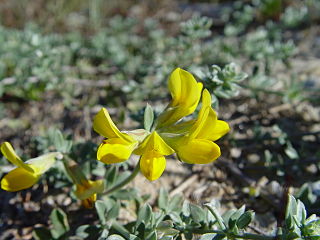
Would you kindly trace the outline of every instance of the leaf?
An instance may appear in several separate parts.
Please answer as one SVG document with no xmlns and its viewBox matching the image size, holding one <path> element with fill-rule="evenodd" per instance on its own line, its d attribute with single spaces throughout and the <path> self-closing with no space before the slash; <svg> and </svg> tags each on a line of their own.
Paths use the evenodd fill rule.
<svg viewBox="0 0 320 240">
<path fill-rule="evenodd" d="M 148 103 L 147 105 L 144 112 L 144 128 L 148 131 L 150 131 L 154 120 L 154 113 L 152 108 Z"/>
<path fill-rule="evenodd" d="M 287 146 L 285 150 L 286 155 L 291 159 L 297 159 L 299 158 L 299 154 L 298 153 L 293 147 L 291 144 L 287 143 Z"/>
<path fill-rule="evenodd" d="M 69 153 L 72 147 L 72 141 L 70 141 L 66 140 L 60 130 L 56 129 L 54 129 L 52 133 L 52 135 L 53 143 L 57 151 L 64 153 Z"/>
<path fill-rule="evenodd" d="M 126 239 L 119 235 L 114 234 L 110 236 L 106 239 L 109 240 L 126 240 Z"/>
<path fill-rule="evenodd" d="M 111 208 L 109 208 L 108 212 L 107 210 L 106 219 L 107 221 L 111 219 L 114 219 L 118 217 L 120 210 L 120 203 L 121 202 L 118 201 L 114 202 L 114 203 Z"/>
<path fill-rule="evenodd" d="M 101 200 L 97 200 L 95 203 L 95 207 L 100 221 L 101 223 L 101 224 L 105 225 L 106 223 L 105 213 L 106 211 L 106 207 L 105 203 Z"/>
<path fill-rule="evenodd" d="M 242 206 L 242 207 L 237 210 L 232 214 L 230 218 L 234 219 L 238 219 L 243 213 L 244 215 L 245 209 L 245 205 Z"/>
<path fill-rule="evenodd" d="M 179 233 L 179 230 L 174 229 L 174 226 L 173 221 L 169 220 L 165 220 L 165 221 L 160 222 L 157 227 L 157 231 L 158 231 L 165 235 L 175 235 Z"/>
<path fill-rule="evenodd" d="M 145 239 L 146 240 L 157 240 L 157 235 L 156 231 L 154 231 L 150 233 Z"/>
<path fill-rule="evenodd" d="M 99 240 L 104 240 L 108 237 L 109 233 L 108 229 L 103 229 L 98 239 Z"/>
<path fill-rule="evenodd" d="M 114 231 L 118 232 L 119 233 L 127 239 L 130 238 L 131 240 L 131 235 L 129 231 L 122 225 L 120 224 L 116 221 L 112 221 L 112 225 L 111 230 Z M 134 239 L 133 237 L 132 239 Z"/>
<path fill-rule="evenodd" d="M 169 202 L 168 208 L 168 212 L 175 211 L 175 212 L 179 212 L 179 213 L 181 212 L 183 199 L 182 195 L 174 195 L 170 201 Z"/>
<path fill-rule="evenodd" d="M 95 225 L 90 225 L 86 224 L 88 225 L 83 225 L 78 227 L 76 231 L 76 236 L 80 237 L 82 239 L 94 239 L 98 237 L 99 233 L 99 232 L 101 228 Z"/>
<path fill-rule="evenodd" d="M 48 228 L 42 227 L 38 227 L 33 230 L 33 237 L 37 240 L 43 240 L 52 239 L 52 236 L 50 230 L 46 229 Z"/>
<path fill-rule="evenodd" d="M 192 218 L 194 222 L 199 223 L 204 222 L 206 215 L 204 210 L 198 206 L 194 204 L 189 204 L 190 212 Z"/>
<path fill-rule="evenodd" d="M 51 212 L 50 217 L 50 219 L 52 223 L 53 227 L 51 230 L 51 233 L 54 238 L 58 238 L 67 233 L 70 229 L 68 222 L 67 216 L 62 209 L 56 208 Z"/>
<path fill-rule="evenodd" d="M 158 204 L 159 208 L 165 211 L 166 212 L 168 205 L 169 196 L 168 195 L 168 191 L 166 189 L 162 188 L 161 187 L 159 194 L 158 200 Z"/>
<path fill-rule="evenodd" d="M 189 217 L 190 215 L 190 213 L 189 202 L 185 200 L 183 203 L 182 208 L 182 212 L 185 217 Z"/>
<path fill-rule="evenodd" d="M 137 190 L 133 188 L 129 188 L 131 189 L 121 189 L 117 191 L 114 194 L 113 192 L 113 197 L 119 200 L 131 200 L 137 198 L 138 194 L 137 195 Z"/>
<path fill-rule="evenodd" d="M 159 239 L 160 240 L 173 240 L 173 237 L 171 236 L 164 236 Z"/>
<path fill-rule="evenodd" d="M 170 213 L 169 214 L 170 218 L 176 223 L 178 224 L 182 224 L 183 222 L 180 216 L 177 212 L 172 212 Z"/>
<path fill-rule="evenodd" d="M 170 220 L 167 220 L 160 222 L 157 227 L 157 229 L 161 231 L 166 229 L 171 228 L 174 226 L 173 222 Z"/>
<path fill-rule="evenodd" d="M 223 235 L 219 235 L 214 233 L 210 233 L 202 235 L 200 239 L 198 240 L 213 240 L 218 239 L 217 236 L 221 236 Z M 224 235 L 223 238 L 225 237 Z"/>
<path fill-rule="evenodd" d="M 237 219 L 236 224 L 239 229 L 243 229 L 247 227 L 250 224 L 254 217 L 254 212 L 252 211 L 248 211 L 244 213 Z"/>
<path fill-rule="evenodd" d="M 293 218 L 294 214 L 295 216 L 297 212 L 297 203 L 295 198 L 291 195 L 289 195 L 288 200 L 286 211 L 285 220 L 287 228 L 291 229 L 294 228 L 295 224 Z"/>
<path fill-rule="evenodd" d="M 141 224 L 139 223 L 149 223 L 150 219 L 151 221 L 152 215 L 153 215 L 151 206 L 148 204 L 146 204 L 140 208 L 138 214 L 136 223 L 136 227 L 137 227 Z"/>
<path fill-rule="evenodd" d="M 305 224 L 307 214 L 306 211 L 304 204 L 299 200 L 297 200 L 297 215 L 296 213 L 298 221 L 302 224 L 300 225 L 304 225 L 304 222 Z"/>
<path fill-rule="evenodd" d="M 117 176 L 118 170 L 116 165 L 110 165 L 107 167 L 109 167 L 106 171 L 105 175 L 106 181 L 106 186 L 107 184 L 110 188 L 114 183 L 115 181 Z"/>
</svg>

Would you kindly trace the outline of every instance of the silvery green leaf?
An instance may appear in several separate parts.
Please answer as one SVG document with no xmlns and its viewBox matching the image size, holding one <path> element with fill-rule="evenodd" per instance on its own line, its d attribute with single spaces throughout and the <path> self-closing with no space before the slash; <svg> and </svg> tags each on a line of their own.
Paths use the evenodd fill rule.
<svg viewBox="0 0 320 240">
<path fill-rule="evenodd" d="M 171 236 L 164 236 L 159 239 L 160 240 L 173 240 L 175 239 Z"/>
<path fill-rule="evenodd" d="M 124 240 L 126 239 L 122 237 L 122 236 L 114 234 L 115 235 L 112 235 L 108 237 L 107 236 L 107 240 Z"/>
<path fill-rule="evenodd" d="M 158 200 L 158 204 L 159 208 L 165 211 L 165 213 L 168 207 L 168 203 L 169 199 L 168 192 L 166 189 L 162 188 L 161 187 L 159 194 Z"/>
<path fill-rule="evenodd" d="M 150 131 L 154 120 L 154 113 L 152 108 L 148 103 L 147 105 L 144 112 L 144 128 L 148 131 Z"/>
<path fill-rule="evenodd" d="M 190 216 L 190 212 L 189 203 L 186 199 L 183 203 L 182 210 L 182 212 L 185 217 L 189 217 Z"/>
<path fill-rule="evenodd" d="M 239 229 L 243 229 L 247 227 L 250 224 L 254 217 L 254 212 L 252 211 L 248 211 L 244 213 L 237 219 L 236 224 Z"/>
<path fill-rule="evenodd" d="M 295 198 L 291 195 L 289 195 L 286 211 L 285 218 L 286 226 L 290 229 L 294 228 L 295 224 L 293 218 L 294 214 L 295 216 L 297 212 L 297 203 Z"/>
<path fill-rule="evenodd" d="M 233 229 L 233 228 L 237 227 L 236 224 L 236 223 L 242 214 L 244 213 L 245 209 L 245 205 L 242 206 L 242 207 L 234 212 L 233 213 L 230 217 L 228 223 L 229 228 Z"/>
<path fill-rule="evenodd" d="M 135 225 L 137 228 L 140 224 L 141 223 L 145 223 L 145 224 L 149 223 L 150 219 L 151 221 L 152 215 L 153 215 L 151 206 L 148 204 L 146 204 L 142 206 L 139 210 L 136 223 Z"/>
<path fill-rule="evenodd" d="M 76 236 L 81 237 L 83 239 L 97 238 L 97 236 L 99 233 L 99 232 L 101 229 L 99 225 L 91 225 L 87 224 L 85 225 L 79 226 L 76 230 Z"/>
<path fill-rule="evenodd" d="M 157 232 L 158 231 L 165 235 L 174 235 L 179 233 L 179 231 L 173 228 L 174 226 L 173 221 L 169 220 L 165 220 L 158 224 L 157 228 Z"/>
<path fill-rule="evenodd" d="M 169 214 L 170 217 L 173 221 L 174 222 L 178 224 L 182 224 L 183 222 L 180 216 L 177 212 L 172 212 L 170 213 Z"/>
<path fill-rule="evenodd" d="M 182 208 L 182 205 L 183 199 L 182 195 L 174 195 L 170 200 L 169 202 L 168 209 L 169 212 L 173 211 L 178 212 L 180 212 Z"/>
<path fill-rule="evenodd" d="M 190 203 L 189 205 L 190 211 L 191 216 L 194 222 L 199 223 L 204 222 L 205 220 L 206 215 L 204 210 L 198 206 L 194 204 Z"/>
<path fill-rule="evenodd" d="M 285 148 L 285 152 L 287 156 L 291 159 L 298 159 L 299 157 L 299 155 L 297 151 L 293 148 L 292 144 L 287 142 L 287 147 Z"/>
<path fill-rule="evenodd" d="M 120 203 L 119 201 L 115 201 L 113 205 L 111 206 L 113 207 L 108 207 L 108 210 L 106 214 L 105 215 L 107 216 L 105 217 L 107 221 L 111 219 L 114 219 L 118 217 L 120 210 Z"/>
<path fill-rule="evenodd" d="M 52 223 L 53 226 L 51 230 L 51 233 L 54 238 L 58 238 L 67 233 L 70 229 L 68 221 L 67 216 L 62 209 L 56 208 L 51 212 L 50 217 L 50 219 Z"/>
<path fill-rule="evenodd" d="M 103 229 L 102 232 L 101 232 L 99 237 L 98 240 L 104 240 L 108 237 L 109 233 L 108 229 Z"/>
<path fill-rule="evenodd" d="M 147 237 L 145 237 L 145 240 L 157 240 L 157 232 L 156 231 L 152 231 L 150 234 L 149 233 Z"/>
<path fill-rule="evenodd" d="M 170 220 L 167 220 L 160 222 L 157 227 L 158 230 L 163 230 L 168 228 L 172 228 L 174 225 L 172 221 Z"/>
<path fill-rule="evenodd" d="M 222 234 L 209 233 L 207 234 L 202 235 L 200 239 L 198 240 L 220 240 L 225 239 L 226 236 Z"/>
<path fill-rule="evenodd" d="M 106 224 L 106 220 L 105 213 L 107 209 L 105 202 L 101 200 L 97 200 L 95 203 L 95 207 L 100 221 L 101 223 L 101 224 L 105 225 Z"/>
<path fill-rule="evenodd" d="M 222 217 L 225 222 L 228 222 L 230 218 L 236 211 L 235 209 L 231 209 L 229 210 L 224 213 L 223 213 Z"/>
<path fill-rule="evenodd" d="M 134 199 L 138 196 L 137 189 L 131 188 L 127 189 L 121 189 L 112 194 L 115 199 L 122 200 L 129 200 Z"/>
<path fill-rule="evenodd" d="M 201 236 L 200 240 L 213 240 L 216 235 L 215 233 L 207 233 L 209 234 L 205 234 Z"/>
<path fill-rule="evenodd" d="M 296 217 L 297 215 L 297 220 L 303 225 L 305 222 L 307 214 L 306 211 L 304 204 L 299 200 L 297 200 L 297 212 Z"/>
</svg>

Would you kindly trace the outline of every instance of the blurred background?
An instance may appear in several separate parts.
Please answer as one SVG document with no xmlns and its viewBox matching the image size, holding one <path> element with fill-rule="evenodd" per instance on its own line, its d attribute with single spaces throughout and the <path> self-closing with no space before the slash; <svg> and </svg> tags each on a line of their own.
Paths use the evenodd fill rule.
<svg viewBox="0 0 320 240">
<path fill-rule="evenodd" d="M 222 150 L 222 156 L 214 165 L 194 166 L 180 163 L 174 159 L 169 159 L 165 173 L 158 181 L 151 183 L 142 177 L 136 179 L 132 186 L 138 188 L 141 195 L 147 194 L 150 203 L 154 204 L 160 186 L 166 186 L 170 192 L 181 193 L 189 200 L 200 204 L 215 199 L 220 200 L 224 209 L 239 207 L 243 204 L 257 212 L 256 228 L 265 231 L 271 230 L 283 220 L 286 193 L 290 193 L 304 202 L 309 213 L 320 214 L 320 161 L 320 27 L 320 0 L 254 0 L 232 1 L 224 0 L 196 1 L 62 0 L 0 0 L 0 141 L 10 141 L 22 158 L 27 159 L 55 149 L 61 132 L 64 140 L 73 142 L 70 153 L 78 163 L 82 164 L 87 175 L 96 178 L 106 177 L 109 167 L 97 162 L 94 154 L 101 139 L 92 129 L 92 118 L 102 106 L 107 107 L 120 130 L 141 127 L 144 109 L 147 101 L 158 114 L 166 105 L 170 98 L 167 88 L 167 76 L 178 66 L 193 73 L 212 93 L 213 105 L 221 118 L 229 123 L 232 131 L 218 142 Z M 74 229 L 82 224 L 95 223 L 98 218 L 93 211 L 80 209 L 76 199 L 70 193 L 71 185 L 58 164 L 34 188 L 16 193 L 7 193 L 0 189 L 0 239 L 33 239 L 35 227 L 50 226 L 49 216 L 52 209 L 58 206 L 70 214 L 69 220 Z M 11 165 L 1 156 L 0 176 L 7 172 Z M 132 169 L 130 162 L 117 166 L 119 173 Z M 122 221 L 129 221 L 130 217 L 121 214 Z M 70 236 L 77 233 L 72 229 Z"/>
</svg>

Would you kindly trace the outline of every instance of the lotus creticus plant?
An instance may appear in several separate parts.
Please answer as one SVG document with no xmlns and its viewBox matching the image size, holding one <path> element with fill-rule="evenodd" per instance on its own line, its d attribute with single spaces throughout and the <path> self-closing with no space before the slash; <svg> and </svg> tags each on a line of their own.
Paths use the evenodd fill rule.
<svg viewBox="0 0 320 240">
<path fill-rule="evenodd" d="M 213 162 L 221 155 L 219 146 L 215 142 L 229 131 L 229 125 L 222 120 L 218 120 L 216 112 L 211 107 L 211 96 L 207 89 L 203 89 L 202 83 L 196 81 L 192 74 L 180 68 L 176 68 L 170 75 L 168 85 L 172 98 L 171 102 L 153 123 L 153 127 L 150 131 L 142 129 L 121 132 L 115 125 L 106 109 L 102 108 L 94 118 L 93 127 L 96 132 L 106 138 L 100 145 L 97 152 L 97 159 L 102 162 L 108 164 L 123 162 L 129 158 L 132 153 L 140 156 L 140 169 L 144 176 L 151 181 L 158 179 L 162 174 L 166 166 L 165 156 L 175 153 L 181 161 L 192 164 L 205 164 Z M 195 119 L 185 121 L 181 120 L 195 111 L 199 103 L 201 97 L 201 106 L 198 115 Z"/>
<path fill-rule="evenodd" d="M 21 159 L 15 152 L 12 146 L 9 142 L 5 142 L 1 144 L 1 152 L 10 162 L 16 166 L 16 167 L 3 177 L 1 181 L 1 189 L 8 191 L 13 192 L 21 190 L 28 188 L 32 186 L 40 179 L 41 175 L 45 173 L 54 163 L 56 158 L 60 158 L 61 154 L 58 152 L 54 152 L 42 155 L 42 156 L 28 160 L 29 161 L 23 162 Z"/>
</svg>

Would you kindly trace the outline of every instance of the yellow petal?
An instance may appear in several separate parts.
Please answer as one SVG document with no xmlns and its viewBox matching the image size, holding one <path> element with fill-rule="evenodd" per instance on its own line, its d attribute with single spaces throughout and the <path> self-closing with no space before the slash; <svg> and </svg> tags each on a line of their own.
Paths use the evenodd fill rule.
<svg viewBox="0 0 320 240">
<path fill-rule="evenodd" d="M 103 136 L 107 138 L 120 138 L 129 141 L 131 140 L 131 137 L 126 134 L 119 131 L 119 130 L 113 122 L 107 110 L 108 109 L 103 108 L 95 115 L 93 123 L 93 129 L 98 133 Z"/>
<path fill-rule="evenodd" d="M 165 157 L 157 153 L 153 152 L 147 152 L 142 155 L 142 156 L 140 160 L 140 169 L 143 174 L 148 180 L 153 181 L 159 178 L 162 174 L 165 169 L 166 165 L 166 162 Z"/>
<path fill-rule="evenodd" d="M 182 105 L 192 106 L 195 104 L 197 104 L 200 98 L 201 88 L 202 90 L 202 84 L 197 82 L 191 73 L 188 72 L 180 68 L 176 68 L 171 74 L 169 79 L 168 86 L 172 96 L 172 99 L 171 106 Z"/>
<path fill-rule="evenodd" d="M 215 160 L 221 155 L 219 146 L 216 144 L 208 140 L 202 139 L 196 139 L 191 141 L 184 144 L 178 144 L 176 150 L 179 157 L 182 161 L 193 164 L 206 164 L 211 162 Z"/>
<path fill-rule="evenodd" d="M 93 195 L 86 199 L 82 200 L 82 206 L 88 209 L 92 209 L 94 206 L 95 201 L 96 201 L 97 196 L 98 195 L 94 194 Z"/>
<path fill-rule="evenodd" d="M 79 184 L 75 185 L 77 186 L 75 193 L 76 197 L 81 200 L 83 200 L 89 198 L 93 195 L 98 193 L 102 193 L 104 189 L 104 181 L 102 180 L 98 180 L 94 181 L 86 180 L 88 181 L 85 181 L 81 184 Z"/>
<path fill-rule="evenodd" d="M 190 130 L 190 139 L 195 139 L 193 138 L 201 139 L 205 139 L 209 140 L 214 141 L 220 138 L 224 135 L 230 130 L 229 125 L 225 122 L 217 119 L 217 115 L 215 111 L 211 108 L 211 96 L 207 89 L 206 88 L 203 92 L 202 99 L 202 106 L 199 112 L 198 117 L 194 125 Z"/>
<path fill-rule="evenodd" d="M 201 95 L 202 87 L 202 83 L 197 82 L 191 73 L 177 67 L 170 76 L 168 86 L 172 96 L 172 100 L 167 109 L 158 117 L 157 128 L 161 128 L 176 122 L 183 117 L 193 113 L 197 106 Z"/>
<path fill-rule="evenodd" d="M 203 109 L 207 107 L 211 107 L 211 96 L 208 90 L 207 89 L 203 89 L 205 90 L 202 93 L 202 107 Z"/>
<path fill-rule="evenodd" d="M 14 169 L 4 176 L 2 180 L 1 181 L 1 188 L 4 190 L 8 191 L 13 192 L 25 189 L 30 187 L 33 185 L 39 180 L 40 176 L 32 173 L 22 168 L 19 167 Z"/>
<path fill-rule="evenodd" d="M 45 172 L 50 168 L 51 168 L 54 163 L 55 163 L 55 159 L 62 155 L 58 152 L 52 152 L 40 156 L 36 158 L 31 159 L 25 162 L 34 170 L 34 173 L 39 175 L 44 173 Z"/>
<path fill-rule="evenodd" d="M 97 153 L 97 159 L 107 164 L 117 163 L 122 162 L 128 159 L 132 153 L 136 145 L 136 142 L 133 142 L 129 143 L 119 138 L 113 138 L 111 139 L 105 140 L 99 147 Z"/>
<path fill-rule="evenodd" d="M 17 167 L 24 168 L 25 170 L 30 172 L 33 173 L 34 171 L 31 167 L 24 163 L 17 155 L 14 150 L 12 146 L 9 142 L 5 142 L 1 144 L 1 151 L 4 156 L 5 157 L 13 164 L 17 166 Z"/>
<path fill-rule="evenodd" d="M 149 136 L 145 138 L 145 139 L 140 145 L 134 152 L 134 153 L 138 155 L 142 155 L 146 152 L 152 152 L 150 151 L 157 153 L 161 155 L 170 155 L 174 153 L 174 151 L 159 135 L 156 131 L 153 131 Z"/>
<path fill-rule="evenodd" d="M 168 85 L 168 87 L 172 97 L 172 101 L 171 105 L 176 105 L 180 102 L 181 96 L 182 87 L 181 84 L 180 71 L 183 69 L 179 68 L 176 68 L 171 74 L 169 78 Z"/>
<path fill-rule="evenodd" d="M 198 117 L 195 123 L 190 130 L 189 137 L 190 141 L 192 139 L 199 138 L 197 137 L 200 131 L 205 130 L 207 130 L 204 128 L 208 126 L 204 125 L 208 122 L 207 121 L 210 111 L 210 108 L 207 107 L 207 108 L 200 112 L 199 113 Z M 214 121 L 210 123 L 210 124 L 214 124 Z"/>
<path fill-rule="evenodd" d="M 208 122 L 204 124 L 205 127 L 198 133 L 197 138 L 203 139 L 207 139 L 212 141 L 216 141 L 227 133 L 229 132 L 230 128 L 227 122 L 221 120 L 217 120 L 215 123 L 210 125 Z"/>
</svg>

